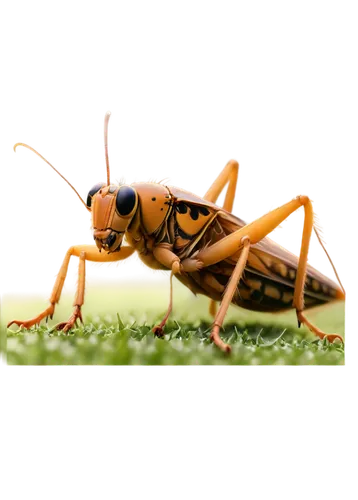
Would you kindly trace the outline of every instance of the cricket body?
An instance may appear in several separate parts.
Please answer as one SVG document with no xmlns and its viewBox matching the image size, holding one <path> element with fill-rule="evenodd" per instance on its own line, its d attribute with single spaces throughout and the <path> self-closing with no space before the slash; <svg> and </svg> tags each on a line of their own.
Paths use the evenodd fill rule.
<svg viewBox="0 0 358 500">
<path fill-rule="evenodd" d="M 9 323 L 28 328 L 53 315 L 60 298 L 71 256 L 79 257 L 78 285 L 74 303 L 74 310 L 69 320 L 58 324 L 57 329 L 67 332 L 72 328 L 78 319 L 82 321 L 81 308 L 84 302 L 86 260 L 98 262 L 112 262 L 126 259 L 136 251 L 143 262 L 153 269 L 170 270 L 170 298 L 167 312 L 161 323 L 152 329 L 157 336 L 163 336 L 163 329 L 172 309 L 172 277 L 174 276 L 195 294 L 203 294 L 211 299 L 209 309 L 214 318 L 210 338 L 222 351 L 229 352 L 232 348 L 221 339 L 220 332 L 228 308 L 231 303 L 254 311 L 278 312 L 292 308 L 296 310 L 299 325 L 303 323 L 320 338 L 326 337 L 329 341 L 342 338 L 336 334 L 326 334 L 310 322 L 302 310 L 321 304 L 345 298 L 344 290 L 306 263 L 312 230 L 314 230 L 335 271 L 333 264 L 314 225 L 314 216 L 311 202 L 307 196 L 300 196 L 249 224 L 231 214 L 238 176 L 238 162 L 231 160 L 202 198 L 184 190 L 158 183 L 136 183 L 129 185 L 115 185 L 110 183 L 110 176 L 107 141 L 109 113 L 105 115 L 105 154 L 107 169 L 107 183 L 96 184 L 89 192 L 86 204 L 80 197 L 82 202 L 91 213 L 95 245 L 75 245 L 68 250 L 55 283 L 48 308 L 34 318 L 26 321 L 14 320 Z M 298 258 L 266 237 L 292 213 L 304 206 L 304 224 L 300 254 Z M 227 184 L 228 185 L 223 207 L 216 206 L 215 202 Z M 53 168 L 41 155 L 31 148 L 21 143 L 39 155 Z"/>
</svg>

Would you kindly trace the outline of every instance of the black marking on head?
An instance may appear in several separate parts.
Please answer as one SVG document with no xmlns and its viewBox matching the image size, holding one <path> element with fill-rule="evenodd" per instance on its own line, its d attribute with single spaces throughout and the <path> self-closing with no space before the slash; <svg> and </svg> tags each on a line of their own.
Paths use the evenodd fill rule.
<svg viewBox="0 0 358 500">
<path fill-rule="evenodd" d="M 154 197 L 153 196 L 152 201 L 156 201 L 156 197 Z"/>
<path fill-rule="evenodd" d="M 183 202 L 179 202 L 175 207 L 178 213 L 183 214 L 187 213 L 188 208 L 186 204 Z"/>
<path fill-rule="evenodd" d="M 91 207 L 92 201 L 93 196 L 103 187 L 107 184 L 104 183 L 98 183 L 92 187 L 88 194 L 87 199 L 87 203 L 86 203 L 89 208 Z"/>
<path fill-rule="evenodd" d="M 116 207 L 118 212 L 121 216 L 125 216 L 130 214 L 133 210 L 136 204 L 136 193 L 135 189 L 130 186 L 121 186 L 117 192 L 116 201 Z"/>
</svg>

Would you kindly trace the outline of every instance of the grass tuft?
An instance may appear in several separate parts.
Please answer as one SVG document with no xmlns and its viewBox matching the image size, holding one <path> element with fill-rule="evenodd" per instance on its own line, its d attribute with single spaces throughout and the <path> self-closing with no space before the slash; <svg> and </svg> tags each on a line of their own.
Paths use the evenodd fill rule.
<svg viewBox="0 0 358 500">
<path fill-rule="evenodd" d="M 198 326 L 188 323 L 171 322 L 166 326 L 164 339 L 154 338 L 151 329 L 155 325 L 114 324 L 98 321 L 76 328 L 66 335 L 46 326 L 34 327 L 29 330 L 8 333 L 7 346 L 7 359 L 9 364 L 48 365 L 121 365 L 125 364 L 158 365 L 178 365 L 187 364 L 200 365 L 223 364 L 227 365 L 278 364 L 300 365 L 319 364 L 344 364 L 344 347 L 340 344 L 331 344 L 325 340 L 308 341 L 296 333 L 279 327 L 263 328 L 260 324 L 239 328 L 234 324 L 227 325 L 222 335 L 223 339 L 233 346 L 231 357 L 223 354 L 209 342 L 210 324 L 202 323 Z"/>
<path fill-rule="evenodd" d="M 162 318 L 165 312 L 157 307 L 163 302 L 152 291 L 152 301 L 148 302 L 148 295 L 137 289 L 133 295 L 127 291 L 116 304 L 112 303 L 114 291 L 90 295 L 85 311 L 85 325 L 75 328 L 67 335 L 54 329 L 55 323 L 65 318 L 61 310 L 57 314 L 56 321 L 26 330 L 7 330 L 7 363 L 14 365 L 244 365 L 344 365 L 344 345 L 340 343 L 330 343 L 325 339 L 317 339 L 304 328 L 298 329 L 294 314 L 276 315 L 265 315 L 247 312 L 237 308 L 231 309 L 222 334 L 223 340 L 232 346 L 232 352 L 230 356 L 223 353 L 209 342 L 211 319 L 207 312 L 208 302 L 204 297 L 194 302 L 185 295 L 179 296 L 177 307 L 165 328 L 164 339 L 155 338 L 151 330 Z M 328 332 L 342 333 L 344 328 L 344 304 L 340 303 L 317 309 L 315 321 Z M 42 309 L 36 300 L 20 303 L 18 299 L 5 301 L 6 321 L 15 317 L 29 318 Z M 63 301 L 69 317 L 70 298 Z M 145 310 L 136 304 L 146 304 Z M 24 315 L 18 313 L 23 310 Z"/>
</svg>

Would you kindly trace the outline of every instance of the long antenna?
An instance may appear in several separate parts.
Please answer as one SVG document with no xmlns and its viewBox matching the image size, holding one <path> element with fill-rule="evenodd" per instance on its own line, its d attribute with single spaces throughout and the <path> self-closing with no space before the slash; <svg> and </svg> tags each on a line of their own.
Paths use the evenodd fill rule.
<svg viewBox="0 0 358 500">
<path fill-rule="evenodd" d="M 87 207 L 86 201 L 84 197 L 79 191 L 77 187 L 73 183 L 69 177 L 58 169 L 52 160 L 49 159 L 34 146 L 28 142 L 23 139 L 21 139 L 10 144 L 11 150 L 16 156 L 17 149 L 23 149 L 24 151 L 28 151 L 38 158 L 40 160 L 55 174 L 67 185 L 69 190 L 74 194 L 77 199 L 86 211 L 90 213 L 91 209 L 88 205 Z"/>
<path fill-rule="evenodd" d="M 103 160 L 104 176 L 105 182 L 109 185 L 111 181 L 112 171 L 112 163 L 111 140 L 112 116 L 113 116 L 112 112 L 109 108 L 103 113 L 102 124 L 102 136 Z"/>
</svg>

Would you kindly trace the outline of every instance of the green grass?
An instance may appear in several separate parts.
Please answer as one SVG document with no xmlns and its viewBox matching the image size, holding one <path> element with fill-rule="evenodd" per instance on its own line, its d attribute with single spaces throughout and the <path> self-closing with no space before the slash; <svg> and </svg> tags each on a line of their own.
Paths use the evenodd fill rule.
<svg viewBox="0 0 358 500">
<path fill-rule="evenodd" d="M 318 340 L 305 328 L 298 329 L 294 312 L 277 315 L 254 313 L 234 307 L 230 308 L 222 337 L 233 346 L 230 357 L 217 350 L 208 340 L 211 320 L 207 310 L 209 301 L 204 297 L 194 298 L 180 285 L 174 286 L 175 308 L 165 330 L 165 339 L 155 339 L 150 329 L 162 319 L 168 300 L 167 289 L 157 286 L 141 288 L 123 286 L 119 289 L 88 289 L 85 306 L 83 310 L 85 325 L 76 328 L 67 335 L 53 329 L 54 324 L 70 316 L 72 297 L 66 295 L 61 302 L 54 321 L 26 331 L 7 330 L 7 363 L 18 365 L 128 365 L 193 365 L 226 364 L 255 365 L 259 364 L 314 365 L 318 364 L 329 365 L 344 364 L 344 346 L 340 343 L 329 344 L 326 340 Z M 17 298 L 5 297 L 3 303 L 2 330 L 5 334 L 4 324 L 12 318 L 26 319 L 35 315 L 45 307 L 45 302 L 35 298 Z M 309 317 L 327 332 L 344 333 L 344 303 L 335 303 L 310 311 Z"/>
</svg>

